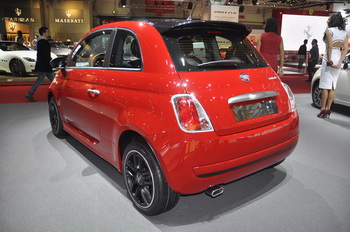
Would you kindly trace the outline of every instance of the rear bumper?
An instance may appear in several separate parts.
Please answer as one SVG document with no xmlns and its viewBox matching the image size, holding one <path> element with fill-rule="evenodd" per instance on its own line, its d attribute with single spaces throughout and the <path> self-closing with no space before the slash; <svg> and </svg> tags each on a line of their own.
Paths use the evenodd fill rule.
<svg viewBox="0 0 350 232">
<path fill-rule="evenodd" d="M 286 158 L 294 149 L 297 144 L 298 136 L 295 137 L 288 141 L 275 147 L 271 148 L 249 155 L 236 159 L 231 160 L 219 163 L 209 165 L 201 166 L 193 168 L 193 171 L 196 176 L 202 178 L 211 177 L 231 172 L 238 171 L 241 169 L 248 168 L 256 164 L 263 163 L 264 161 L 275 160 L 274 163 L 276 163 Z"/>
<path fill-rule="evenodd" d="M 287 120 L 249 131 L 226 136 L 218 136 L 214 132 L 189 134 L 185 133 L 167 135 L 168 139 L 163 138 L 162 148 L 160 151 L 154 148 L 170 187 L 175 191 L 182 194 L 192 194 L 201 192 L 207 189 L 211 186 L 215 185 L 228 183 L 246 176 L 270 166 L 288 157 L 294 149 L 298 141 L 299 133 L 299 120 L 297 112 L 293 112 Z"/>
</svg>

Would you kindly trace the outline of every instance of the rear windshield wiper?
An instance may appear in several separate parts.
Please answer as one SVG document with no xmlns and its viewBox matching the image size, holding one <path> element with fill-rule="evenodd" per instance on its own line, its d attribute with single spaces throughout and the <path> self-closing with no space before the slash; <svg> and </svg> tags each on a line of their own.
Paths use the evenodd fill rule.
<svg viewBox="0 0 350 232">
<path fill-rule="evenodd" d="M 213 61 L 207 62 L 200 64 L 198 64 L 197 68 L 208 68 L 213 67 L 230 68 L 238 68 L 241 63 L 242 65 L 242 62 L 241 61 L 233 60 L 216 60 L 218 61 Z"/>
</svg>

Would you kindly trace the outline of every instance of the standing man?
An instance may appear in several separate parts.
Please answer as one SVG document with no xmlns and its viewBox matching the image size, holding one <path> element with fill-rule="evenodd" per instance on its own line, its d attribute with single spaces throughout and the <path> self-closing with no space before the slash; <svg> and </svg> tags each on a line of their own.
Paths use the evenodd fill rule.
<svg viewBox="0 0 350 232">
<path fill-rule="evenodd" d="M 299 59 L 298 69 L 301 70 L 301 69 L 306 57 L 307 48 L 306 45 L 308 41 L 309 40 L 305 39 L 303 45 L 301 45 L 298 51 L 298 61 Z"/>
<path fill-rule="evenodd" d="M 310 51 L 310 60 L 309 60 L 307 69 L 309 78 L 305 81 L 311 81 L 312 79 L 312 75 L 314 71 L 315 67 L 318 62 L 319 58 L 319 51 L 317 42 L 319 42 L 315 39 L 313 39 L 312 42 L 312 47 Z"/>
<path fill-rule="evenodd" d="M 50 35 L 49 30 L 47 27 L 43 27 L 39 28 L 39 30 L 40 35 L 37 39 L 37 57 L 36 61 L 35 70 L 37 73 L 38 77 L 31 88 L 25 96 L 28 100 L 33 101 L 33 95 L 38 87 L 40 86 L 45 78 L 46 77 L 52 82 L 54 77 L 54 73 L 52 72 L 52 68 L 50 64 L 51 59 L 51 52 L 50 45 L 47 39 L 48 39 Z"/>
</svg>

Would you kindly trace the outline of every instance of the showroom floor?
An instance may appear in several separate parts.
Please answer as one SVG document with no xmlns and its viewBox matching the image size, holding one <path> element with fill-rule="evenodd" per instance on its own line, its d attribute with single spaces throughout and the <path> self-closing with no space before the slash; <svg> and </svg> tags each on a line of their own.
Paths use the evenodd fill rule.
<svg viewBox="0 0 350 232">
<path fill-rule="evenodd" d="M 246 178 L 224 186 L 225 190 L 224 194 L 214 199 L 202 194 L 181 197 L 177 206 L 171 211 L 155 217 L 145 217 L 136 211 L 127 197 L 122 177 L 115 169 L 70 136 L 62 140 L 58 139 L 52 134 L 49 123 L 46 103 L 0 104 L 0 231 L 9 232 L 27 231 L 40 232 L 114 231 L 187 231 L 288 232 L 350 232 L 350 119 L 349 108 L 337 108 L 329 120 L 320 119 L 315 116 L 319 111 L 310 105 L 310 94 L 296 94 L 300 115 L 300 139 L 296 149 L 288 159 L 275 169 L 266 170 Z"/>
</svg>

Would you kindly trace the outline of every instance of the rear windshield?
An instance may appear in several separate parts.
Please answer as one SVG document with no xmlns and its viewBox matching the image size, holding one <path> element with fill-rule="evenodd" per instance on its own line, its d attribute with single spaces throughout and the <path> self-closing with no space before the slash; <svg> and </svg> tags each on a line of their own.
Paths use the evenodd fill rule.
<svg viewBox="0 0 350 232">
<path fill-rule="evenodd" d="M 237 32 L 230 31 L 210 30 L 200 30 L 196 29 L 192 33 L 187 30 L 184 34 L 180 31 L 162 36 L 168 48 L 174 63 L 178 71 L 205 71 L 216 70 L 239 69 L 246 69 L 268 67 L 264 60 L 251 43 L 251 42 L 242 35 L 237 35 Z"/>
</svg>

